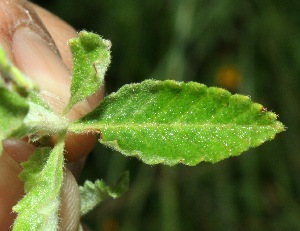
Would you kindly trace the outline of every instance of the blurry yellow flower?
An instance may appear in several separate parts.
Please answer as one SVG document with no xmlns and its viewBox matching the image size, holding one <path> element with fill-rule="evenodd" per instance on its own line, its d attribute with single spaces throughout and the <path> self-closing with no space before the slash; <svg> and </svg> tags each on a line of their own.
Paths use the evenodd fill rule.
<svg viewBox="0 0 300 231">
<path fill-rule="evenodd" d="M 215 78 L 216 83 L 220 86 L 231 90 L 235 90 L 238 88 L 242 78 L 240 71 L 234 66 L 230 66 L 228 65 L 220 67 L 216 73 Z"/>
</svg>

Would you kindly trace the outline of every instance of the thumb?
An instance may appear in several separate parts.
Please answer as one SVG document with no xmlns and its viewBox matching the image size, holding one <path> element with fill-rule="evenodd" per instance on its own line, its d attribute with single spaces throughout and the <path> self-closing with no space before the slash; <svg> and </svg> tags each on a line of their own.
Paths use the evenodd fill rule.
<svg viewBox="0 0 300 231">
<path fill-rule="evenodd" d="M 0 230 L 3 231 L 9 230 L 9 228 L 12 224 L 16 214 L 12 212 L 12 208 L 22 196 L 24 192 L 23 182 L 18 178 L 18 176 L 22 170 L 21 166 L 15 158 L 16 156 L 22 158 L 27 158 L 36 148 L 24 141 L 20 140 L 5 140 L 4 143 L 4 148 L 3 152 L 0 156 Z M 18 155 L 19 152 L 22 152 L 22 156 Z M 19 160 L 22 161 L 22 159 Z"/>
<path fill-rule="evenodd" d="M 61 222 L 60 226 L 60 230 L 69 231 L 78 230 L 78 228 L 80 221 L 80 198 L 78 186 L 76 181 L 74 177 L 71 172 L 67 169 L 66 168 L 64 175 L 63 185 L 61 191 L 61 197 L 60 218 Z"/>
<path fill-rule="evenodd" d="M 22 140 L 11 140 L 13 139 L 5 141 L 5 149 L 3 153 L 0 157 L 0 207 L 0 230 L 8 230 L 12 223 L 16 215 L 11 212 L 11 207 L 16 204 L 17 199 L 24 193 L 23 188 L 23 182 L 18 177 L 18 176 L 22 170 L 19 163 L 25 160 L 34 151 L 35 147 Z M 61 190 L 60 221 L 60 230 L 69 231 L 78 230 L 80 219 L 80 197 L 77 183 L 71 172 L 66 168 L 64 173 L 63 184 Z M 22 150 L 23 157 L 18 154 Z M 9 179 L 10 184 L 4 179 Z"/>
<path fill-rule="evenodd" d="M 60 112 L 67 102 L 70 96 L 69 91 L 71 76 L 68 66 L 64 62 L 54 44 L 57 42 L 52 40 L 38 16 L 30 6 L 27 1 L 21 0 L 8 0 L 6 1 L 0 1 L 0 44 L 4 47 L 10 58 L 22 71 L 36 81 L 41 90 L 41 95 L 50 105 L 55 111 Z M 33 145 L 21 140 L 7 140 L 4 144 L 4 151 L 0 158 L 0 230 L 9 230 L 9 226 L 13 223 L 14 215 L 11 209 L 24 193 L 23 188 L 23 184 L 17 177 L 22 170 L 19 164 L 28 158 L 35 148 Z M 74 179 L 69 172 L 66 172 L 66 178 L 63 185 L 62 192 L 62 203 L 61 212 L 62 220 L 67 219 L 61 223 L 62 227 L 66 224 L 71 224 L 70 228 L 64 230 L 70 230 L 74 227 L 78 226 L 79 215 L 79 203 L 78 190 Z M 66 148 L 67 158 L 70 156 L 77 160 L 86 155 L 92 147 L 96 137 L 80 136 L 67 136 Z M 80 105 L 68 115 L 71 120 L 78 118 L 90 111 L 92 107 L 86 102 Z M 72 152 L 70 147 L 74 147 L 74 143 L 82 148 Z M 64 34 L 65 31 L 57 24 L 57 32 Z M 67 41 L 61 44 L 67 45 Z M 70 219 L 75 219 L 71 223 Z M 69 190 L 71 194 L 67 194 Z"/>
</svg>

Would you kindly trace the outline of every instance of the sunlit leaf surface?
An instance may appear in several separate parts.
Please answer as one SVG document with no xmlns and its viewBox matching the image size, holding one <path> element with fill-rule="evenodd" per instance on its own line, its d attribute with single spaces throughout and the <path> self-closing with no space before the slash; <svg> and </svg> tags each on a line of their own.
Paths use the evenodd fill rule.
<svg viewBox="0 0 300 231">
<path fill-rule="evenodd" d="M 2 146 L 2 141 L 7 138 L 11 137 L 13 133 L 17 131 L 23 124 L 23 120 L 27 114 L 29 110 L 29 106 L 26 100 L 18 95 L 18 94 L 3 87 L 0 87 L 0 155 L 1 155 L 3 147 Z"/>
</svg>

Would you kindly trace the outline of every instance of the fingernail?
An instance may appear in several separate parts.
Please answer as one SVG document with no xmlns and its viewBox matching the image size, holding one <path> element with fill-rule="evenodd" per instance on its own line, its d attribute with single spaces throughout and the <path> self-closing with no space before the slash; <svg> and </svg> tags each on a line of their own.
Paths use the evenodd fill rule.
<svg viewBox="0 0 300 231">
<path fill-rule="evenodd" d="M 61 58 L 57 52 L 49 42 L 44 40 L 37 32 L 27 27 L 23 27 L 18 29 L 17 29 L 13 36 L 12 45 L 13 52 L 16 64 L 24 73 L 38 84 L 41 90 L 42 97 L 49 98 L 51 99 L 46 99 L 55 111 L 61 111 L 64 107 L 69 98 L 70 73 L 66 66 L 62 62 Z M 55 98 L 52 101 L 51 98 Z"/>
</svg>

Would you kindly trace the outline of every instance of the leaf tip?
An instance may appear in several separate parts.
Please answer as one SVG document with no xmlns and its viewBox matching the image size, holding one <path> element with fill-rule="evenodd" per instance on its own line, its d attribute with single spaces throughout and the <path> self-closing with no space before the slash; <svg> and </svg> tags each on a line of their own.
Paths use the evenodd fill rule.
<svg viewBox="0 0 300 231">
<path fill-rule="evenodd" d="M 95 33 L 84 31 L 82 31 L 78 33 L 78 42 L 80 42 L 83 47 L 87 50 L 92 50 L 99 46 L 101 46 L 106 47 L 109 51 L 112 45 L 110 41 L 102 38 L 102 37 Z"/>
</svg>

